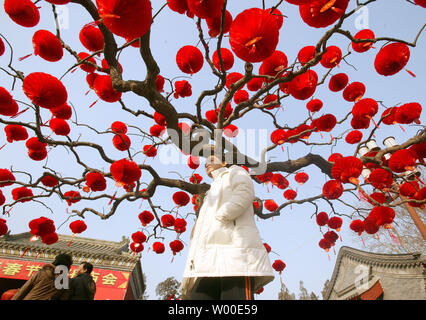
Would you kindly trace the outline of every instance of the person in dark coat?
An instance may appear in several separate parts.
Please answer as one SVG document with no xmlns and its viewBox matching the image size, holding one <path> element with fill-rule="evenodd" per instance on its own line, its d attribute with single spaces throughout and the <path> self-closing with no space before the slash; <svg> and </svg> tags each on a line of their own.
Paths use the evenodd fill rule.
<svg viewBox="0 0 426 320">
<path fill-rule="evenodd" d="M 71 280 L 70 291 L 70 300 L 93 300 L 96 292 L 96 285 L 91 275 L 90 275 L 93 269 L 93 265 L 87 262 L 82 262 L 77 270 L 77 276 Z"/>
<path fill-rule="evenodd" d="M 25 283 L 18 291 L 11 300 L 67 300 L 69 297 L 68 283 L 64 283 L 64 279 L 69 282 L 68 273 L 72 263 L 72 257 L 67 254 L 60 254 L 55 257 L 54 262 L 46 264 Z M 67 274 L 61 274 L 63 270 Z M 61 279 L 57 279 L 60 275 Z M 60 280 L 62 281 L 55 281 Z"/>
</svg>

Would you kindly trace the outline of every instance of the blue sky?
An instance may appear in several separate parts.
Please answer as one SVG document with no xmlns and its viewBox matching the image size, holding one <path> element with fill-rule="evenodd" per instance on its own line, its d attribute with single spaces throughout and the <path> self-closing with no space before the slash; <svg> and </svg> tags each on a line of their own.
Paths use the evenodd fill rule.
<svg viewBox="0 0 426 320">
<path fill-rule="evenodd" d="M 310 203 L 285 208 L 280 216 L 257 222 L 263 241 L 272 246 L 270 260 L 281 259 L 287 264 L 281 278 L 291 292 L 298 294 L 300 280 L 304 281 L 305 287 L 319 295 L 325 281 L 331 277 L 338 250 L 342 245 L 355 246 L 352 233 L 349 229 L 350 220 L 345 217 L 341 233 L 343 242 L 337 241 L 334 254 L 332 249 L 328 254 L 317 246 L 322 235 L 312 216 L 314 208 Z M 388 108 L 399 103 L 418 102 L 425 106 L 426 65 L 424 59 L 426 41 L 424 33 L 418 40 L 418 46 L 412 50 L 407 68 L 416 74 L 416 79 L 403 71 L 392 77 L 379 76 L 374 69 L 374 58 L 383 43 L 377 43 L 374 50 L 361 54 L 353 52 L 346 60 L 357 69 L 342 61 L 332 73 L 347 72 L 351 82 L 361 80 L 367 87 L 366 96 L 379 100 Z M 151 43 L 154 56 L 160 67 L 162 75 L 170 79 L 187 79 L 192 85 L 193 97 L 172 100 L 178 111 L 194 112 L 196 99 L 201 91 L 214 86 L 216 78 L 210 74 L 206 63 L 201 71 L 191 77 L 181 73 L 175 62 L 175 53 L 184 45 L 200 46 L 195 21 L 165 8 L 158 16 L 152 28 Z M 147 131 L 154 121 L 143 117 L 135 118 L 123 111 L 118 103 L 99 102 L 89 109 L 90 105 L 97 99 L 94 93 L 85 94 L 88 89 L 84 72 L 79 69 L 66 75 L 63 80 L 69 95 L 68 101 L 77 109 L 77 123 L 86 123 L 104 132 L 117 119 Z M 41 71 L 60 77 L 75 61 L 66 51 L 61 62 L 50 63 L 34 55 L 20 62 L 16 59 L 32 52 L 31 37 L 36 30 L 45 29 L 55 32 L 52 10 L 48 3 L 39 1 L 41 21 L 35 28 L 25 28 L 15 24 L 0 10 L 1 32 L 14 46 L 14 67 L 27 73 Z M 368 12 L 368 24 L 378 37 L 387 36 L 413 41 L 425 20 L 425 10 L 402 0 L 382 1 L 370 4 Z M 85 218 L 88 228 L 81 236 L 116 241 L 141 229 L 138 214 L 149 207 L 147 201 L 123 204 L 113 217 L 104 221 L 88 213 Z M 160 235 L 166 237 L 166 254 L 159 255 L 147 250 L 153 241 L 146 245 L 142 255 L 142 268 L 147 277 L 147 291 L 150 299 L 156 299 L 155 285 L 171 276 L 181 281 L 188 247 L 172 259 L 168 243 L 176 238 L 174 233 L 165 231 Z M 81 209 L 92 204 L 95 209 L 108 211 L 108 204 L 101 200 L 93 204 L 81 202 L 69 208 L 65 201 L 55 198 L 46 200 L 45 204 L 51 208 L 54 214 L 36 202 L 17 205 L 6 219 L 12 233 L 28 232 L 28 221 L 43 215 L 53 219 L 58 227 L 68 218 L 67 209 Z M 306 45 L 315 45 L 327 29 L 315 29 L 305 25 L 301 19 L 296 6 L 284 2 L 279 9 L 287 16 L 280 31 L 280 39 L 277 49 L 283 51 L 290 61 L 294 61 L 299 50 Z M 0 167 L 30 172 L 35 180 L 43 171 L 43 163 L 31 161 L 26 154 L 25 141 L 6 145 L 1 152 Z M 304 145 L 292 145 L 287 149 L 276 148 L 269 156 L 272 161 L 295 159 L 309 152 L 320 154 L 327 158 L 333 151 L 352 156 L 355 147 L 341 141 L 333 149 L 329 146 L 309 148 Z M 68 28 L 61 30 L 63 40 L 78 52 L 85 51 L 78 38 L 78 33 L 83 25 L 91 21 L 89 15 L 78 5 L 69 3 L 66 7 L 68 14 Z M 333 93 L 324 85 L 318 88 L 314 96 L 323 100 L 324 106 L 317 116 L 330 112 L 341 120 L 351 109 L 353 104 L 346 102 L 339 93 Z M 57 147 L 49 152 L 49 167 L 62 172 L 64 177 L 81 176 L 82 168 L 76 165 L 73 156 L 64 149 Z M 294 126 L 307 118 L 306 102 L 289 98 L 282 102 L 284 110 L 277 113 L 279 123 Z M 82 126 L 72 126 L 70 138 L 96 142 L 104 145 L 109 156 L 118 160 L 127 155 L 112 147 L 112 134 L 98 136 Z M 136 48 L 130 47 L 119 56 L 124 70 L 123 79 L 144 79 L 145 68 Z M 319 194 L 327 178 L 318 168 L 311 166 L 305 170 L 311 178 L 304 186 L 298 186 L 291 175 L 290 186 L 298 190 L 298 199 Z M 271 119 L 257 110 L 233 124 L 245 130 L 251 129 L 258 133 L 266 129 L 269 136 L 273 130 Z M 165 165 L 154 159 L 146 159 L 162 176 L 178 178 L 174 171 L 188 178 L 192 172 L 186 165 L 186 157 L 182 156 L 180 163 Z M 404 126 L 404 131 L 398 126 L 381 126 L 375 136 L 380 146 L 384 138 L 393 134 L 400 143 L 412 136 L 418 128 Z M 178 189 L 158 188 L 152 202 L 167 210 L 173 209 L 172 194 Z M 80 156 L 92 167 L 109 171 L 109 165 L 100 160 L 96 153 L 86 148 L 80 148 Z M 147 101 L 132 93 L 123 94 L 123 100 L 129 108 L 153 112 Z M 280 205 L 283 201 L 282 191 L 256 184 L 256 196 L 265 199 L 273 199 Z M 230 1 L 228 8 L 234 18 L 242 9 L 262 6 L 262 0 Z M 257 299 L 276 299 L 280 286 L 278 273 L 276 278 Z M 341 35 L 334 35 L 327 45 L 338 45 L 345 54 L 350 41 Z M 360 15 L 354 15 L 344 23 L 343 29 L 356 33 Z M 0 72 L 0 85 L 11 91 L 12 81 L 4 72 Z M 21 83 L 17 82 L 13 95 L 15 99 L 28 102 L 21 89 Z M 138 152 L 146 142 L 133 135 L 132 142 L 133 152 Z M 333 136 L 339 136 L 350 127 L 348 122 L 332 130 Z M 187 230 L 180 238 L 189 245 L 189 235 L 194 220 L 190 217 Z M 335 202 L 336 212 L 351 215 L 353 210 Z M 8 49 L 0 59 L 0 66 L 7 69 L 10 53 Z M 231 72 L 243 72 L 244 63 L 237 58 Z M 34 121 L 34 115 L 27 111 L 18 119 L 22 121 Z M 257 135 L 253 156 L 257 158 L 262 140 Z M 324 201 L 318 201 L 319 210 L 330 213 L 330 207 Z M 214 106 L 212 100 L 204 99 L 203 114 Z M 330 138 L 326 133 L 322 139 L 318 134 L 309 141 L 328 142 Z M 350 194 L 343 199 L 354 206 L 359 201 Z M 314 69 L 321 78 L 327 70 L 318 64 Z M 57 231 L 63 234 L 72 234 L 66 223 Z M 166 1 L 152 1 L 155 13 Z M 206 182 L 211 182 L 200 166 L 195 172 L 201 174 Z M 185 215 L 193 209 L 189 206 L 179 209 L 179 214 Z M 11 186 L 2 190 L 10 202 Z M 151 177 L 146 173 L 142 173 L 142 182 L 149 182 Z M 108 190 L 112 193 L 117 190 L 110 180 Z M 0 137 L 0 146 L 6 142 L 4 132 Z M 223 47 L 230 48 L 228 39 L 224 38 Z M 49 120 L 49 112 L 44 110 L 43 119 Z M 26 175 L 17 173 L 17 179 L 27 179 Z M 268 8 L 278 1 L 265 1 Z M 210 44 L 212 54 L 216 45 L 213 39 Z M 135 158 L 140 164 L 145 158 L 140 155 Z M 385 108 L 381 107 L 375 119 L 377 120 Z M 356 1 L 350 1 L 349 9 L 354 8 Z M 123 39 L 116 37 L 119 46 L 124 43 Z M 244 142 L 238 147 L 248 147 L 250 142 Z M 256 73 L 261 64 L 254 64 Z M 46 128 L 43 132 L 50 135 L 50 129 Z M 366 135 L 372 128 L 371 124 L 369 130 L 362 130 Z M 204 31 L 207 35 L 207 26 L 203 24 Z M 166 82 L 165 91 L 170 91 Z"/>
</svg>

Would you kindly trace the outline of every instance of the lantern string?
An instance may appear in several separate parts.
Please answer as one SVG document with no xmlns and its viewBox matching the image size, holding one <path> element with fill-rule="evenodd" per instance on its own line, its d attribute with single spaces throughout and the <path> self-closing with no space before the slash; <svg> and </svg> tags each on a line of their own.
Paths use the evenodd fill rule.
<svg viewBox="0 0 426 320">
<path fill-rule="evenodd" d="M 73 240 L 72 238 L 71 240 L 68 244 L 67 247 L 71 247 L 70 246 Z M 73 232 L 72 237 L 75 237 L 77 235 L 74 233 Z"/>
<path fill-rule="evenodd" d="M 22 114 L 28 110 L 30 108 L 28 107 L 23 110 L 19 112 L 12 116 L 11 117 L 13 120 L 15 118 L 21 114 Z"/>
</svg>

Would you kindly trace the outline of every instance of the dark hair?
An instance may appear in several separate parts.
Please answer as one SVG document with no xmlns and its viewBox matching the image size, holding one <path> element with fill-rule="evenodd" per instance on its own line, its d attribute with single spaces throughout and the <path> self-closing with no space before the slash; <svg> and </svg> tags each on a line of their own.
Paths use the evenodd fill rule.
<svg viewBox="0 0 426 320">
<path fill-rule="evenodd" d="M 52 263 L 52 264 L 56 266 L 60 265 L 64 265 L 65 266 L 69 269 L 73 263 L 72 258 L 69 254 L 64 254 L 66 253 L 57 255 Z"/>
<path fill-rule="evenodd" d="M 85 262 L 80 263 L 83 264 L 83 268 L 87 271 L 85 272 L 90 275 L 93 269 L 93 265 L 91 263 Z"/>
</svg>

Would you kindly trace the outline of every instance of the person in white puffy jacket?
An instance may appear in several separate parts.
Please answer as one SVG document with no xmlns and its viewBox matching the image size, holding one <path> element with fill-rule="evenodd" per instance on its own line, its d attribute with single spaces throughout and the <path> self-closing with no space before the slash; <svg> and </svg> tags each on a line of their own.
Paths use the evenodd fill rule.
<svg viewBox="0 0 426 320">
<path fill-rule="evenodd" d="M 211 156 L 206 159 L 206 172 L 213 180 L 210 189 L 206 194 L 191 235 L 189 250 L 180 290 L 183 299 L 200 300 L 252 300 L 256 292 L 274 279 L 274 273 L 266 250 L 264 246 L 254 220 L 253 202 L 255 198 L 253 183 L 247 171 L 240 166 L 232 165 L 228 168 L 217 156 Z"/>
</svg>

